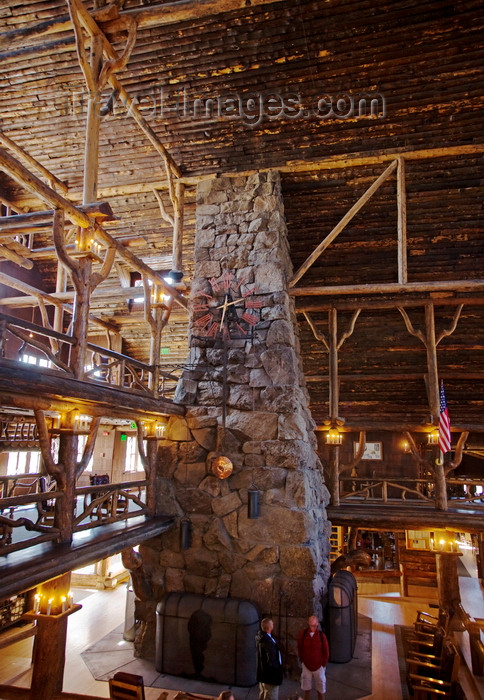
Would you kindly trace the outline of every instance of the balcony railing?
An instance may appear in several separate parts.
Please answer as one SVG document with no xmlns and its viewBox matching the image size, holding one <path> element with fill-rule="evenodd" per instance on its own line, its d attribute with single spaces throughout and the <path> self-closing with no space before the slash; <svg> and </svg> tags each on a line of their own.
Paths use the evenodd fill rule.
<svg viewBox="0 0 484 700">
<path fill-rule="evenodd" d="M 421 502 L 434 502 L 434 483 L 428 479 L 408 478 L 381 479 L 358 477 L 344 477 L 339 480 L 341 502 L 349 502 L 362 501 L 380 503 L 394 503 L 412 501 L 412 503 Z M 470 505 L 484 508 L 484 480 L 467 478 L 452 478 L 446 480 L 447 486 L 447 493 L 450 505 Z"/>
<path fill-rule="evenodd" d="M 83 379 L 106 384 L 158 398 L 174 390 L 179 377 L 169 372 L 164 372 L 154 365 L 147 364 L 125 355 L 88 342 L 87 347 L 86 368 Z M 75 344 L 75 339 L 71 336 L 0 312 L 0 349 L 4 346 L 10 334 L 22 342 L 21 348 L 22 354 L 32 353 L 36 356 L 44 356 L 50 367 L 68 376 L 73 375 L 65 359 L 68 355 L 70 346 Z"/>
<path fill-rule="evenodd" d="M 43 542 L 58 540 L 60 531 L 53 525 L 57 499 L 64 497 L 64 492 L 56 490 L 42 491 L 32 489 L 30 493 L 0 498 L 0 556 L 31 547 Z M 80 487 L 75 489 L 74 520 L 73 533 L 119 521 L 125 521 L 148 513 L 148 508 L 145 501 L 147 480 L 139 480 L 122 483 Z M 5 489 L 11 487 L 15 477 L 0 477 L 0 481 Z"/>
</svg>

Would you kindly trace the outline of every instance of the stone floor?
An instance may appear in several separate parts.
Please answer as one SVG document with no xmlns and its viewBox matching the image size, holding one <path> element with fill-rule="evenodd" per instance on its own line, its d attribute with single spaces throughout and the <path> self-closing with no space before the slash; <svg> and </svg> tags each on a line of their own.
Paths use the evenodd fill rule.
<svg viewBox="0 0 484 700">
<path fill-rule="evenodd" d="M 151 662 L 133 657 L 133 643 L 123 640 L 123 624 L 97 642 L 85 649 L 81 655 L 84 662 L 96 680 L 108 680 L 117 670 L 142 675 L 146 686 L 169 690 L 177 690 L 181 688 L 190 693 L 215 696 L 228 687 L 223 685 L 176 677 L 158 673 Z M 352 660 L 343 664 L 330 663 L 327 668 L 327 699 L 338 698 L 338 700 L 356 700 L 371 694 L 371 619 L 363 615 L 358 615 L 358 632 L 356 645 Z M 236 700 L 258 700 L 258 686 L 248 687 L 232 687 Z M 283 700 L 301 692 L 299 682 L 286 679 L 281 687 L 279 697 Z"/>
</svg>

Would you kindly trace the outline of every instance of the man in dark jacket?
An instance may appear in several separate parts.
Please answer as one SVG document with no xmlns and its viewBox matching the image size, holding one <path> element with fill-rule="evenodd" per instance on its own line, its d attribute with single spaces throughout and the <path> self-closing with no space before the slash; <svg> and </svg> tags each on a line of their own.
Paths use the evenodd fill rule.
<svg viewBox="0 0 484 700">
<path fill-rule="evenodd" d="M 279 647 L 274 639 L 271 635 L 274 625 L 272 619 L 268 618 L 264 618 L 261 623 L 261 629 L 256 636 L 257 662 L 257 680 L 259 683 L 259 700 L 278 700 L 279 687 L 282 683 L 283 679 L 282 661 Z"/>
<path fill-rule="evenodd" d="M 298 638 L 298 655 L 302 665 L 301 687 L 304 692 L 304 700 L 310 700 L 313 679 L 317 693 L 318 700 L 324 700 L 324 696 L 326 689 L 326 685 L 325 668 L 329 659 L 329 648 L 327 639 L 324 633 L 319 629 L 319 619 L 314 615 L 309 617 L 308 622 L 308 627 L 300 632 Z"/>
</svg>

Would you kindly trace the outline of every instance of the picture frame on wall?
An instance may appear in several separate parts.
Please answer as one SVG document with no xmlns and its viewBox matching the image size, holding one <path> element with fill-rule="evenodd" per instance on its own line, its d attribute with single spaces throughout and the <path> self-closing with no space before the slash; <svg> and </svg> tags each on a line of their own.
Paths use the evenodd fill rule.
<svg viewBox="0 0 484 700">
<path fill-rule="evenodd" d="M 362 460 L 383 460 L 382 449 L 382 442 L 367 442 L 363 453 Z M 354 442 L 354 454 L 356 454 L 358 450 L 358 442 Z"/>
</svg>

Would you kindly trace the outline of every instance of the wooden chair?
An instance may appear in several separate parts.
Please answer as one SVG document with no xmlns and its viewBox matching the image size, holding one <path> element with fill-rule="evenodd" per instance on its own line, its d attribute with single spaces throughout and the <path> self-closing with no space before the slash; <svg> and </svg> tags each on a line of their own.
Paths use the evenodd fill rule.
<svg viewBox="0 0 484 700">
<path fill-rule="evenodd" d="M 413 700 L 433 700 L 443 698 L 452 698 L 452 684 L 436 679 L 429 679 L 415 675 L 411 676 L 410 686 L 413 692 Z"/>
<path fill-rule="evenodd" d="M 432 633 L 440 627 L 443 629 L 445 634 L 447 634 L 450 621 L 450 616 L 448 611 L 440 610 L 438 616 L 434 616 L 429 613 L 422 611 L 417 611 L 417 617 L 414 623 L 415 632 Z"/>
<path fill-rule="evenodd" d="M 143 677 L 139 675 L 122 672 L 118 672 L 109 680 L 110 700 L 145 700 L 144 685 Z"/>
<path fill-rule="evenodd" d="M 423 653 L 411 652 L 406 660 L 408 671 L 408 684 L 413 693 L 416 700 L 438 697 L 451 697 L 452 689 L 457 680 L 460 663 L 460 657 L 458 651 L 450 641 L 445 641 L 440 657 Z"/>
</svg>

